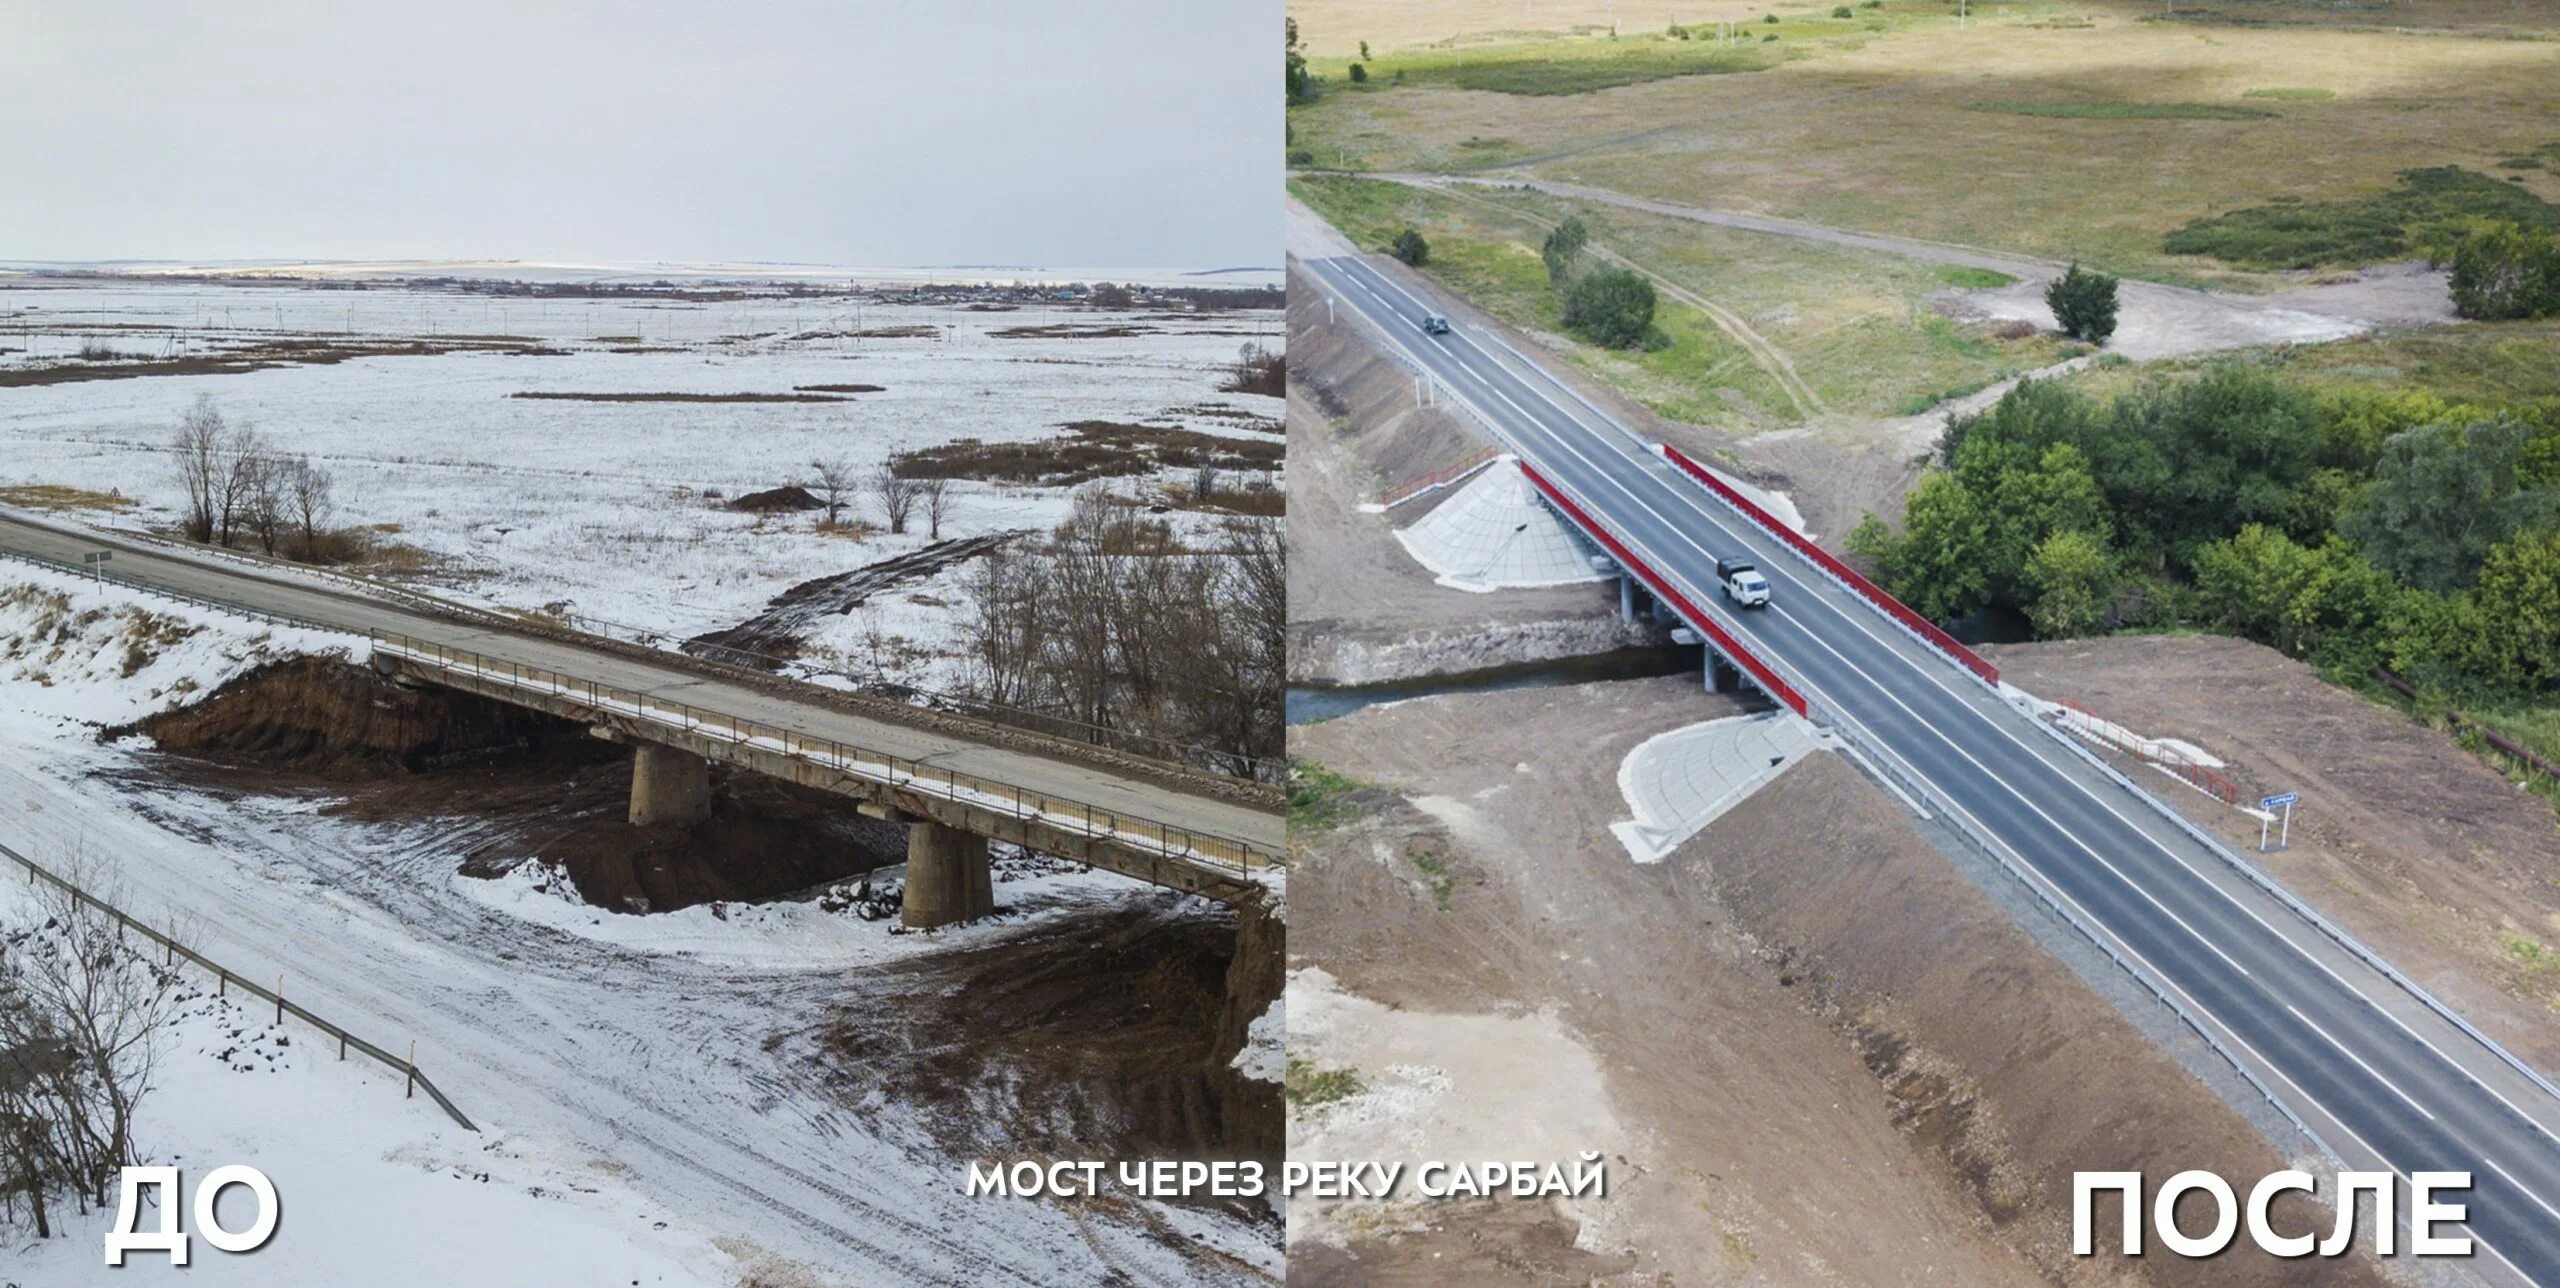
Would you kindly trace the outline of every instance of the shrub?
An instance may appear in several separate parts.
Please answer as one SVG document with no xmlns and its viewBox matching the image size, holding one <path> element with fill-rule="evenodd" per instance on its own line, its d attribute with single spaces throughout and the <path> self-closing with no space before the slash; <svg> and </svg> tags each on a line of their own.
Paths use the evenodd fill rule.
<svg viewBox="0 0 2560 1288">
<path fill-rule="evenodd" d="M 1570 275 L 1588 241 L 1587 226 L 1579 215 L 1569 215 L 1545 238 L 1541 248 L 1541 256 L 1552 283 L 1561 283 Z"/>
<path fill-rule="evenodd" d="M 1651 329 L 1656 302 L 1653 285 L 1637 273 L 1623 268 L 1603 267 L 1578 274 L 1564 287 L 1561 318 L 1567 329 L 1596 344 L 1612 348 L 1635 348 L 1643 343 Z"/>
<path fill-rule="evenodd" d="M 1835 19 L 1849 19 L 1854 17 L 1854 11 L 1849 5 L 1843 4 L 1835 7 L 1831 12 L 1831 16 Z"/>
<path fill-rule="evenodd" d="M 1287 154 L 1287 162 L 1293 166 L 1310 166 L 1314 164 L 1316 158 L 1310 149 L 1299 148 L 1290 150 Z"/>
<path fill-rule="evenodd" d="M 1405 264 L 1418 267 L 1426 263 L 1429 255 L 1429 248 L 1426 240 L 1414 227 L 1408 226 L 1396 235 L 1390 247 L 1390 253 Z"/>
<path fill-rule="evenodd" d="M 1351 82 L 1357 84 L 1364 84 L 1369 80 L 1368 72 L 1364 64 L 1354 63 L 1348 67 L 1348 77 Z"/>
<path fill-rule="evenodd" d="M 2084 270 L 2074 262 L 2064 275 L 2048 286 L 2046 300 L 2062 330 L 2070 336 L 2095 344 L 2103 345 L 2116 328 L 2118 305 L 2118 280 L 2114 277 Z"/>
<path fill-rule="evenodd" d="M 1781 21 L 1773 12 L 1764 14 L 1763 23 L 1770 25 L 1776 25 Z"/>
<path fill-rule="evenodd" d="M 2451 287 L 2457 315 L 2474 320 L 2512 320 L 2560 315 L 2560 236 L 2505 221 L 2478 226 L 2461 237 L 2451 252 Z"/>
</svg>

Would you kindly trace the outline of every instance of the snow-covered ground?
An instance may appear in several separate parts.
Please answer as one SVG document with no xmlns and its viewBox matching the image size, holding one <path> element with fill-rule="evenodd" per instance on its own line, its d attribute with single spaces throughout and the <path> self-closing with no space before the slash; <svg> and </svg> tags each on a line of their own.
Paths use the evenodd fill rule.
<svg viewBox="0 0 2560 1288">
<path fill-rule="evenodd" d="M 997 443 L 1054 438 L 1068 422 L 1091 419 L 1268 439 L 1247 422 L 1277 423 L 1280 399 L 1219 391 L 1241 344 L 1280 342 L 1276 311 L 1105 312 L 1036 303 L 1005 312 L 767 293 L 744 298 L 503 299 L 417 285 L 355 289 L 139 281 L 65 284 L 0 275 L 0 367 L 59 362 L 91 342 L 152 359 L 218 355 L 245 343 L 295 339 L 429 341 L 463 335 L 524 337 L 557 354 L 466 352 L 357 358 L 232 374 L 148 376 L 0 389 L 0 485 L 53 484 L 126 494 L 143 508 L 103 522 L 167 526 L 180 497 L 169 445 L 179 415 L 202 393 L 290 453 L 307 454 L 336 473 L 339 523 L 372 526 L 435 560 L 427 580 L 448 595 L 501 607 L 557 610 L 684 635 L 736 624 L 790 585 L 912 551 L 928 541 L 921 522 L 905 536 L 820 534 L 813 515 L 760 517 L 723 509 L 723 499 L 811 478 L 813 460 L 845 460 L 865 474 L 895 453 L 969 437 Z M 942 648 L 955 620 L 957 569 L 877 598 L 874 613 L 831 619 L 814 644 L 866 661 L 882 639 Z M 1069 508 L 1068 490 L 959 483 L 944 537 L 1054 525 Z M 884 390 L 826 403 L 593 402 L 509 397 L 518 392 L 780 394 L 823 384 L 878 384 Z M 999 337 L 998 330 L 1037 326 L 1138 328 L 1139 335 Z M 903 679 L 932 686 L 950 675 L 928 659 Z M 931 328 L 918 338 L 848 338 L 842 332 Z"/>
<path fill-rule="evenodd" d="M 829 1093 L 827 1069 L 791 1063 L 767 1040 L 807 1031 L 847 1008 L 892 1007 L 911 982 L 887 969 L 916 955 L 1013 933 L 1023 920 L 924 937 L 812 908 L 700 909 L 673 917 L 612 918 L 539 889 L 536 872 L 494 885 L 457 875 L 458 859 L 490 839 L 474 818 L 372 824 L 334 815 L 314 796 L 239 796 L 182 784 L 138 738 L 103 744 L 94 735 L 282 652 L 362 647 L 172 602 L 105 593 L 73 577 L 0 562 L 0 842 L 52 866 L 87 865 L 137 918 L 178 923 L 190 945 L 388 1047 L 406 1048 L 486 1133 L 463 1133 L 375 1071 L 321 1059 L 306 1029 L 254 1037 L 255 1072 L 228 1072 L 210 1056 L 258 1017 L 204 1009 L 174 1032 L 169 1079 L 143 1143 L 183 1167 L 252 1162 L 276 1180 L 288 1217 L 269 1250 L 197 1274 L 261 1283 L 725 1283 L 1258 1282 L 1278 1277 L 1272 1233 L 1213 1213 L 1140 1204 L 1118 1212 L 962 1195 L 965 1162 L 945 1155 L 915 1108 L 892 1100 L 848 1106 Z M 667 484 L 613 463 L 616 452 L 647 459 L 666 435 L 689 438 L 696 486 L 769 482 L 741 458 L 793 459 L 681 407 L 643 443 L 614 444 L 648 424 L 583 420 L 590 404 L 534 404 L 562 421 L 505 426 L 504 382 L 459 366 L 502 359 L 362 359 L 418 384 L 376 400 L 336 385 L 356 363 L 214 379 L 228 406 L 294 446 L 337 461 L 351 500 L 371 496 L 464 548 L 503 516 L 534 524 L 560 509 L 643 524 L 662 509 Z M 109 487 L 201 381 L 156 378 L 0 391 L 1 479 Z M 743 580 L 664 589 L 763 540 L 705 509 L 673 507 L 666 521 L 704 524 L 717 554 L 659 564 L 580 548 L 575 519 L 545 531 L 561 577 L 646 601 L 624 611 L 715 622 L 768 592 Z M 987 396 L 986 431 L 1031 436 L 1088 408 L 1201 396 L 1211 352 L 1097 376 L 1073 365 L 1029 364 L 992 341 L 951 369 L 1019 382 L 1021 371 L 1065 370 L 1059 399 L 1037 415 L 992 410 L 1034 396 L 1023 382 Z M 42 1247 L 0 1247 L 0 1281 L 86 1283 L 104 1274 L 95 1229 Z M 1128 882 L 1058 872 L 999 889 L 1036 920 L 1131 893 Z M 945 383 L 946 416 L 804 427 L 804 432 L 926 441 L 974 404 Z M 706 386 L 776 385 L 767 365 L 744 363 Z M 875 555 L 764 575 L 774 587 Z M 493 564 L 473 592 L 497 600 L 512 581 Z M 595 469 L 572 468 L 558 443 L 577 435 Z M 479 417 L 438 432 L 437 404 Z M 250 389 L 270 379 L 276 401 L 253 409 Z M 1123 404 L 1116 380 L 1151 389 Z"/>
</svg>

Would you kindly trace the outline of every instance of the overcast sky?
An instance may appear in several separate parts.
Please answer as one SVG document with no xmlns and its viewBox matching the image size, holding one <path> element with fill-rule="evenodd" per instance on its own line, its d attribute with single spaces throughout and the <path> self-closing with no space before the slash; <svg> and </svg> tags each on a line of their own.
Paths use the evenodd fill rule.
<svg viewBox="0 0 2560 1288">
<path fill-rule="evenodd" d="M 994 265 L 1198 268 L 1276 266 L 1281 260 L 1279 4 L 1260 0 L 691 0 L 441 0 L 396 4 L 269 0 L 0 0 L 0 259 L 437 258 L 814 262 L 872 266 Z"/>
</svg>

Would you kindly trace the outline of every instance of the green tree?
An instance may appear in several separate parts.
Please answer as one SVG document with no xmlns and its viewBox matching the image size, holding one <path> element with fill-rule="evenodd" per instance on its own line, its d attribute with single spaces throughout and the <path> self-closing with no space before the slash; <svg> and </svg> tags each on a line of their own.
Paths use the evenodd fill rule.
<svg viewBox="0 0 2560 1288">
<path fill-rule="evenodd" d="M 2504 417 L 2457 424 L 2433 424 L 2395 434 L 2387 441 L 2364 502 L 2344 518 L 2339 529 L 2365 549 L 2377 564 L 2419 588 L 2443 591 L 2470 584 L 2493 546 L 2514 533 L 2560 517 L 2560 486 L 2526 487 L 2526 451 L 2540 436 L 2535 426 Z"/>
<path fill-rule="evenodd" d="M 1348 79 L 1355 84 L 1365 84 L 1369 78 L 1365 64 L 1355 62 L 1348 67 Z"/>
<path fill-rule="evenodd" d="M 2300 545 L 2278 529 L 2251 523 L 2230 539 L 2200 547 L 2194 561 L 2195 584 L 2206 610 L 2224 626 L 2292 654 L 2337 656 L 2369 646 L 2392 601 L 2392 583 L 2348 543 L 2333 536 L 2317 547 Z"/>
<path fill-rule="evenodd" d="M 2102 346 L 2116 329 L 2118 306 L 2118 278 L 2082 269 L 2075 261 L 2064 275 L 2048 285 L 2045 298 L 2060 327 L 2067 335 Z"/>
<path fill-rule="evenodd" d="M 2037 545 L 2027 559 L 2022 577 L 2027 594 L 2027 612 L 2038 638 L 2063 638 L 2086 633 L 2105 624 L 2116 580 L 2115 564 L 2103 541 L 2091 531 L 2074 528 L 2054 532 Z"/>
<path fill-rule="evenodd" d="M 1588 228 L 1579 215 L 1568 215 L 1545 238 L 1541 248 L 1541 256 L 1552 282 L 1561 284 L 1573 272 L 1588 241 Z"/>
<path fill-rule="evenodd" d="M 1293 104 L 1305 102 L 1313 95 L 1313 80 L 1301 47 L 1297 25 L 1293 16 L 1285 19 L 1285 94 L 1287 102 Z"/>
<path fill-rule="evenodd" d="M 1390 252 L 1393 256 L 1406 264 L 1419 267 L 1428 261 L 1429 249 L 1426 239 L 1413 227 L 1407 226 L 1391 241 Z"/>
<path fill-rule="evenodd" d="M 1928 619 L 1942 621 L 1968 616 L 1988 602 L 1988 587 L 1983 558 L 1989 535 L 1983 516 L 1972 495 L 1949 472 L 1933 471 L 1922 478 L 1907 500 L 1903 535 L 1891 543 L 1886 588 Z"/>
<path fill-rule="evenodd" d="M 2451 288 L 2457 314 L 2468 319 L 2503 320 L 2546 317 L 2560 314 L 2560 235 L 2504 221 L 2477 226 L 2458 238 L 2450 254 Z"/>
<path fill-rule="evenodd" d="M 1564 286 L 1561 313 L 1564 327 L 1588 340 L 1608 348 L 1634 348 L 1643 344 L 1651 329 L 1656 305 L 1655 288 L 1643 276 L 1622 267 L 1598 267 L 1573 276 Z"/>
<path fill-rule="evenodd" d="M 2560 527 L 2516 535 L 2496 545 L 2483 564 L 2474 598 L 2482 628 L 2465 634 L 2470 671 L 2480 677 L 2510 689 L 2538 694 L 2560 690 Z"/>
</svg>

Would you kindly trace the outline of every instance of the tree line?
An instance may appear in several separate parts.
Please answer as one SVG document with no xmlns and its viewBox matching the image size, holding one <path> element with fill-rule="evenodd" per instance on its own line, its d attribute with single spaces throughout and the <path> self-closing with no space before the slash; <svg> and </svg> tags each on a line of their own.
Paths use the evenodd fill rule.
<svg viewBox="0 0 2560 1288">
<path fill-rule="evenodd" d="M 201 395 L 183 416 L 173 443 L 184 500 L 181 527 L 188 540 L 225 546 L 253 538 L 266 555 L 284 553 L 315 562 L 321 555 L 321 540 L 335 505 L 334 476 L 307 456 L 282 454 L 250 425 L 229 423 L 209 395 Z"/>
<path fill-rule="evenodd" d="M 1152 754 L 1191 760 L 1221 772 L 1251 775 L 1272 773 L 1282 757 L 1286 602 L 1285 557 L 1279 520 L 1263 517 L 1230 518 L 1215 529 L 1216 547 L 1194 549 L 1169 525 L 1096 483 L 1078 491 L 1072 513 L 1041 546 L 1005 548 L 977 561 L 963 584 L 966 660 L 962 686 L 971 697 L 1003 706 L 1059 712 L 1092 729 L 1097 741 L 1144 740 Z"/>
<path fill-rule="evenodd" d="M 2560 696 L 2560 404 L 2456 404 L 2425 392 L 2296 387 L 2245 361 L 2223 361 L 2184 381 L 2156 377 L 2132 392 L 2105 399 L 2051 381 L 2026 381 L 1986 412 L 1950 423 L 1931 466 L 1909 496 L 1900 532 L 1870 513 L 1846 539 L 1892 593 L 1941 622 L 1997 606 L 2023 612 L 2040 638 L 2197 624 L 2243 634 L 2345 675 L 2382 663 L 2442 692 L 2503 700 Z"/>
</svg>

